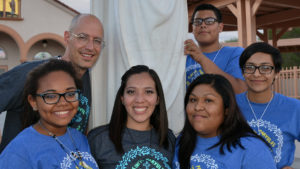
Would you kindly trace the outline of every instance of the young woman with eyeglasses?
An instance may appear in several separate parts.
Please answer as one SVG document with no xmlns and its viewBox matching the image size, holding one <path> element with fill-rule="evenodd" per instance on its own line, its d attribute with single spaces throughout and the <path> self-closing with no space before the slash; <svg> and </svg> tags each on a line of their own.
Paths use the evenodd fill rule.
<svg viewBox="0 0 300 169">
<path fill-rule="evenodd" d="M 98 167 L 90 152 L 87 138 L 74 128 L 68 128 L 68 125 L 77 112 L 79 101 L 80 90 L 82 85 L 71 63 L 61 60 L 53 59 L 39 66 L 30 72 L 28 76 L 25 84 L 23 96 L 25 108 L 23 120 L 25 128 L 4 150 L 0 156 L 0 168 L 31 168 L 35 169 L 39 168 L 60 168 L 64 169 L 69 168 L 98 168 Z"/>
<path fill-rule="evenodd" d="M 278 169 L 290 169 L 294 159 L 295 145 L 294 140 L 300 140 L 300 102 L 299 100 L 287 97 L 273 91 L 273 84 L 281 69 L 282 62 L 282 58 L 279 50 L 262 41 L 258 43 L 254 43 L 245 49 L 240 58 L 239 64 L 244 76 L 248 88 L 247 92 L 237 95 L 236 98 L 238 104 L 249 124 L 255 132 L 263 137 L 271 146 L 273 155 Z"/>
</svg>

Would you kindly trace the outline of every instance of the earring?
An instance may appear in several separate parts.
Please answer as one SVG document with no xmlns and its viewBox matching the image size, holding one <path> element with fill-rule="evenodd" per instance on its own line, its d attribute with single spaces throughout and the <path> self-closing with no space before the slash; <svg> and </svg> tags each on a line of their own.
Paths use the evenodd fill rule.
<svg viewBox="0 0 300 169">
<path fill-rule="evenodd" d="M 37 108 L 35 107 L 33 107 L 33 111 L 37 111 Z"/>
</svg>

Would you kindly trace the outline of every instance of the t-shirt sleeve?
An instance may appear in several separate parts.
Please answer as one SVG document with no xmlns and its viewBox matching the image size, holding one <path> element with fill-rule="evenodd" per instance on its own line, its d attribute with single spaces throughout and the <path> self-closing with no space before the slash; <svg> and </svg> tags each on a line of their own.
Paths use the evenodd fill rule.
<svg viewBox="0 0 300 169">
<path fill-rule="evenodd" d="M 242 53 L 244 49 L 240 47 L 235 47 L 237 48 L 234 48 L 231 54 L 230 59 L 227 66 L 226 65 L 226 69 L 225 72 L 231 75 L 236 78 L 238 78 L 244 80 L 241 69 L 240 70 L 239 64 L 239 60 L 240 56 Z"/>
<path fill-rule="evenodd" d="M 254 169 L 261 168 L 275 169 L 277 168 L 274 160 L 270 150 L 268 148 L 266 144 L 265 146 L 265 143 L 255 138 L 252 138 L 251 141 L 247 141 L 247 144 L 243 144 L 246 149 L 245 158 L 243 159 L 242 166 L 243 169 Z"/>
<path fill-rule="evenodd" d="M 300 101 L 298 99 L 290 98 L 287 101 L 288 103 L 285 110 L 290 111 L 288 112 L 292 111 L 291 116 L 290 114 L 291 121 L 287 124 L 289 124 L 289 131 L 291 131 L 291 135 L 293 135 L 293 137 L 299 141 L 300 141 L 300 122 L 299 124 L 300 118 Z M 289 109 L 292 107 L 293 107 L 293 109 Z"/>
<path fill-rule="evenodd" d="M 29 169 L 33 168 L 31 163 L 29 159 L 29 154 L 30 154 L 26 149 L 24 145 L 29 144 L 31 144 L 27 142 L 22 138 L 16 138 L 8 145 L 0 155 L 0 169 Z"/>
</svg>

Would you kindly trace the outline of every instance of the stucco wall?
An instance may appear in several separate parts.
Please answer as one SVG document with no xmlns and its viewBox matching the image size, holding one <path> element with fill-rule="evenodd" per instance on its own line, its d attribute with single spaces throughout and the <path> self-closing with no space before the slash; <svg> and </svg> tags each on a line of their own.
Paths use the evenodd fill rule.
<svg viewBox="0 0 300 169">
<path fill-rule="evenodd" d="M 2 32 L 0 32 L 0 45 L 5 51 L 7 56 L 10 56 L 5 59 L 1 59 L 0 61 L 0 65 L 6 65 L 10 68 L 15 66 L 19 64 L 20 63 L 19 58 L 20 52 L 18 47 L 14 39 L 13 39 L 8 35 Z"/>
<path fill-rule="evenodd" d="M 12 28 L 19 33 L 25 42 L 37 34 L 50 32 L 63 36 L 64 31 L 68 29 L 70 22 L 75 15 L 75 13 L 69 12 L 69 10 L 60 6 L 56 3 L 52 1 L 48 0 L 25 0 L 27 1 L 22 1 L 21 6 L 21 14 L 23 19 L 22 21 L 18 21 L 0 20 L 0 24 L 3 24 Z"/>
<path fill-rule="evenodd" d="M 23 20 L 0 20 L 0 46 L 4 48 L 7 54 L 8 59 L 4 60 L 0 60 L 0 65 L 7 65 L 9 70 L 22 62 L 19 61 L 26 61 L 31 60 L 36 53 L 40 51 L 46 51 L 52 54 L 53 56 L 58 55 L 62 55 L 64 52 L 63 39 L 64 31 L 67 30 L 72 19 L 77 13 L 64 6 L 57 2 L 52 0 L 27 0 L 21 2 L 21 16 Z M 36 43 L 46 38 L 49 43 L 47 48 L 45 50 L 40 44 L 40 48 Z M 8 38 L 10 41 L 6 42 L 4 38 Z M 6 44 L 5 46 L 1 44 Z"/>
</svg>

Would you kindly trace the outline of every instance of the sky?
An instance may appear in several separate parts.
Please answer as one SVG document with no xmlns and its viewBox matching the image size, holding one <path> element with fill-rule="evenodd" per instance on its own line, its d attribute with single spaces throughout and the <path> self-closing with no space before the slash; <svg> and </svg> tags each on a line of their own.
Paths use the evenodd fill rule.
<svg viewBox="0 0 300 169">
<path fill-rule="evenodd" d="M 82 13 L 90 13 L 90 0 L 59 0 L 62 2 L 78 11 Z M 227 40 L 237 39 L 238 37 L 238 35 L 236 31 L 231 31 L 233 32 L 222 32 L 220 35 L 220 41 L 223 42 Z"/>
<path fill-rule="evenodd" d="M 80 12 L 81 13 L 90 13 L 90 0 L 59 0 L 62 2 L 76 10 Z"/>
</svg>

